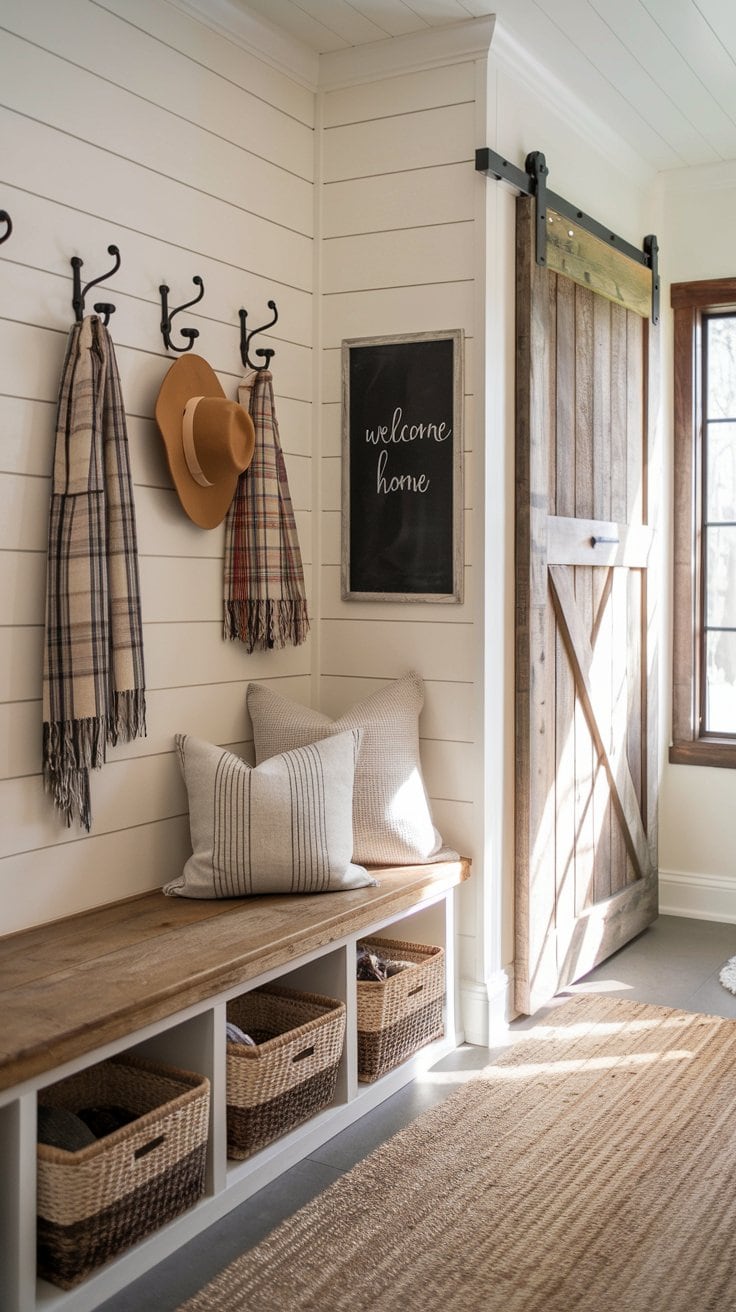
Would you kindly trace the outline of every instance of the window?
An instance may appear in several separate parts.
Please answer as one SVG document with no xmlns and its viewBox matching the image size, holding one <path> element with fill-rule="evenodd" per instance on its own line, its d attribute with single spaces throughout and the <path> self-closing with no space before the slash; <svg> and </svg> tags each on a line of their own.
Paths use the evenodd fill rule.
<svg viewBox="0 0 736 1312">
<path fill-rule="evenodd" d="M 672 285 L 675 326 L 674 373 L 675 395 L 674 506 L 673 737 L 670 758 L 672 762 L 736 767 L 736 279 Z"/>
</svg>

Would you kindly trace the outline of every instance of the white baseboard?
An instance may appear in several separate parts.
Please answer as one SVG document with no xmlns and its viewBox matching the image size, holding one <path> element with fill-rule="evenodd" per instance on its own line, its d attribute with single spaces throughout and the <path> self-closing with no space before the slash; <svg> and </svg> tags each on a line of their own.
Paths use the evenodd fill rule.
<svg viewBox="0 0 736 1312">
<path fill-rule="evenodd" d="M 506 1032 L 509 1022 L 514 1017 L 513 1004 L 513 967 L 499 969 L 484 985 L 468 980 L 461 980 L 459 993 L 462 1023 L 466 1042 L 480 1046 L 492 1046 Z"/>
<path fill-rule="evenodd" d="M 700 875 L 689 873 L 659 870 L 659 914 L 678 916 L 736 924 L 736 876 L 710 875 Z"/>
<path fill-rule="evenodd" d="M 659 869 L 659 914 L 736 924 L 736 876 L 703 875 Z M 459 995 L 462 1023 L 467 1043 L 483 1046 L 493 1046 L 501 1041 L 516 1013 L 514 1007 L 514 971 L 513 964 L 496 971 L 484 985 L 466 979 L 460 981 Z"/>
</svg>

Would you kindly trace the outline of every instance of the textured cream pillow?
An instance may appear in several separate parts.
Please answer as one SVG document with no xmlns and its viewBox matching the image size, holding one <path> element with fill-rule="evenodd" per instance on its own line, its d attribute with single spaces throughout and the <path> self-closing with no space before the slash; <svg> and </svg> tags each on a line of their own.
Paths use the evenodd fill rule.
<svg viewBox="0 0 736 1312">
<path fill-rule="evenodd" d="M 422 775 L 419 748 L 418 719 L 424 700 L 423 682 L 417 673 L 411 672 L 364 699 L 334 722 L 320 712 L 287 700 L 267 686 L 251 682 L 248 687 L 247 704 L 253 727 L 257 762 L 263 762 L 274 755 L 357 728 L 362 732 L 356 768 L 353 805 L 354 861 L 382 865 L 423 863 L 456 858 L 457 854 L 442 847 L 442 840 L 433 824 L 429 802 Z"/>
<path fill-rule="evenodd" d="M 189 798 L 192 853 L 180 877 L 163 887 L 166 894 L 203 898 L 240 897 L 255 894 L 311 893 L 340 890 L 375 884 L 376 880 L 351 860 L 353 779 L 360 734 L 355 729 L 325 741 L 275 756 L 254 768 L 229 751 L 184 734 L 175 738 Z"/>
</svg>

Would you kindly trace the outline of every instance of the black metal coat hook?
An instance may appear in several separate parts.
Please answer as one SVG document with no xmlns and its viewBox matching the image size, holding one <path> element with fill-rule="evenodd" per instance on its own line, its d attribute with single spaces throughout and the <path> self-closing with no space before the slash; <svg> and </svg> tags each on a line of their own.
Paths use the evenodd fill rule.
<svg viewBox="0 0 736 1312">
<path fill-rule="evenodd" d="M 241 327 L 240 350 L 243 367 L 258 370 L 268 369 L 271 359 L 275 354 L 274 349 L 258 349 L 255 354 L 262 359 L 264 363 L 258 364 L 254 363 L 249 357 L 249 349 L 251 340 L 254 335 L 274 326 L 278 319 L 278 312 L 274 300 L 269 300 L 267 304 L 269 309 L 273 312 L 273 318 L 267 323 L 248 332 L 246 331 L 247 311 L 241 308 L 239 312 Z"/>
<path fill-rule="evenodd" d="M 192 280 L 194 285 L 199 287 L 199 292 L 193 299 L 172 310 L 169 310 L 168 303 L 169 286 L 161 284 L 159 290 L 161 295 L 162 313 L 161 330 L 166 348 L 174 351 L 183 352 L 192 349 L 195 340 L 199 335 L 199 330 L 190 328 L 181 328 L 181 336 L 187 340 L 186 346 L 177 346 L 171 339 L 171 322 L 174 316 L 182 311 L 198 303 L 204 297 L 204 285 L 201 276 L 194 276 Z"/>
<path fill-rule="evenodd" d="M 72 257 L 71 262 L 73 273 L 73 305 L 76 321 L 81 322 L 84 316 L 85 302 L 86 295 L 94 286 L 107 280 L 117 272 L 121 264 L 121 258 L 119 249 L 116 245 L 112 244 L 107 247 L 108 254 L 113 255 L 115 259 L 113 267 L 104 274 L 88 283 L 82 289 L 80 271 L 84 261 L 79 257 Z M 95 303 L 93 308 L 96 313 L 104 316 L 103 325 L 108 326 L 110 315 L 115 312 L 115 305 L 108 303 Z"/>
<path fill-rule="evenodd" d="M 13 228 L 12 220 L 9 214 L 6 210 L 0 210 L 0 223 L 4 223 L 7 225 L 6 230 L 0 237 L 0 245 L 4 243 L 11 235 Z"/>
</svg>

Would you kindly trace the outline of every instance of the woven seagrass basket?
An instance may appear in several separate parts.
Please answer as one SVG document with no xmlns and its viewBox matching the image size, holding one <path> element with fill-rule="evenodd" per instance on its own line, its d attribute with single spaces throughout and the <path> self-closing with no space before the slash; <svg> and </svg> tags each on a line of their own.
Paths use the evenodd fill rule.
<svg viewBox="0 0 736 1312">
<path fill-rule="evenodd" d="M 372 937 L 360 942 L 359 947 L 366 946 L 388 959 L 408 961 L 413 964 L 385 981 L 357 981 L 358 1050 L 358 1079 L 363 1082 L 372 1082 L 405 1060 L 419 1048 L 441 1037 L 444 1033 L 443 1010 L 445 991 L 444 949 L 438 947 Z"/>
<path fill-rule="evenodd" d="M 136 1114 L 137 1119 L 75 1153 L 40 1143 L 37 1150 L 37 1209 L 38 1275 L 64 1288 L 71 1288 L 98 1267 L 191 1206 L 203 1194 L 209 1117 L 210 1087 L 207 1077 L 125 1055 L 112 1058 L 39 1091 L 39 1103 L 76 1112 L 88 1107 L 120 1106 Z"/>
<path fill-rule="evenodd" d="M 268 985 L 231 1000 L 227 1005 L 227 1018 L 253 1038 L 256 1046 L 227 1042 L 227 1156 L 242 1160 L 300 1124 L 333 1101 L 345 1034 L 345 1003 L 327 997 L 290 990 L 282 986 Z"/>
</svg>

